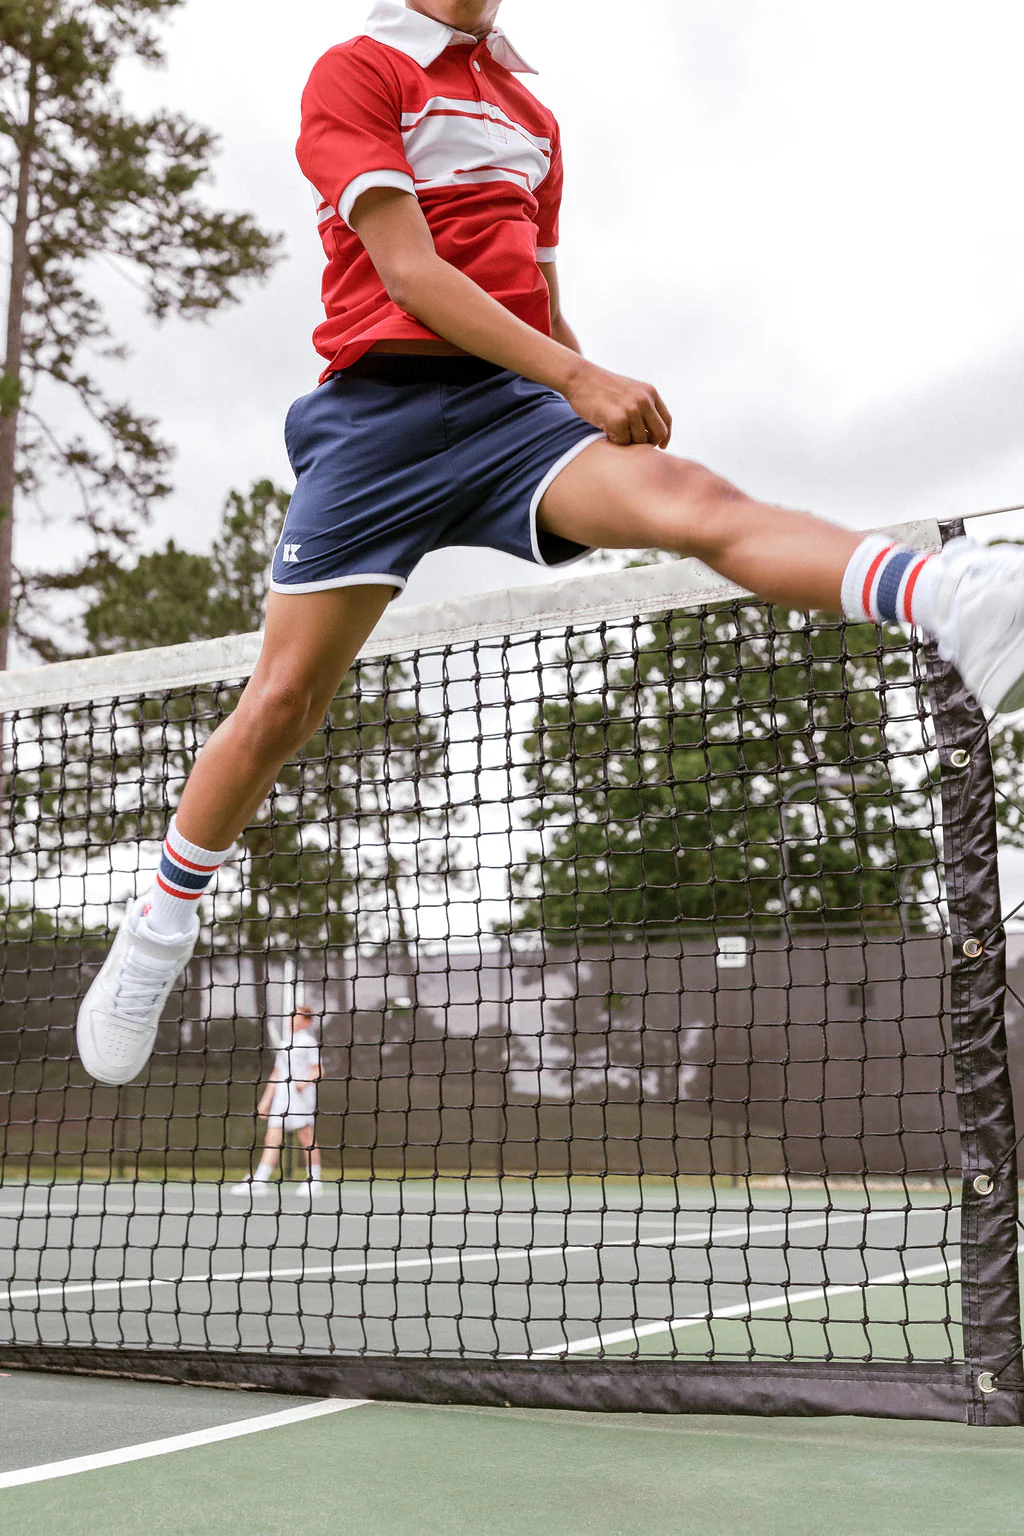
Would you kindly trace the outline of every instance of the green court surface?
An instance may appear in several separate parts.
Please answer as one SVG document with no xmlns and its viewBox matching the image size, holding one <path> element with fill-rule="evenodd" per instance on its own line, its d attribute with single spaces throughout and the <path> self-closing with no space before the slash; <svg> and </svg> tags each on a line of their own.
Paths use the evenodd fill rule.
<svg viewBox="0 0 1024 1536">
<path fill-rule="evenodd" d="M 921 1188 L 740 1190 L 574 1181 L 393 1181 L 330 1183 L 315 1209 L 302 1208 L 291 1186 L 277 1187 L 259 1209 L 212 1184 L 101 1184 L 5 1185 L 0 1192 L 0 1299 L 12 1341 L 24 1342 L 369 1353 L 586 1354 L 595 1352 L 730 1358 L 945 1359 L 959 1356 L 959 1215 L 944 1192 Z"/>
<path fill-rule="evenodd" d="M 499 1323 L 506 1349 L 526 1338 L 536 1356 L 592 1353 L 697 1356 L 773 1358 L 957 1358 L 960 1344 L 958 1215 L 943 1188 L 761 1189 L 616 1185 L 382 1181 L 331 1186 L 315 1211 L 303 1210 L 285 1185 L 257 1212 L 215 1185 L 52 1184 L 0 1190 L 0 1237 L 11 1236 L 3 1293 L 14 1335 L 88 1342 L 175 1340 L 266 1351 L 308 1342 L 351 1349 L 357 1325 L 373 1351 L 426 1325 L 443 1353 L 456 1312 L 470 1349 L 491 1349 Z M 640 1416 L 336 1402 L 244 1392 L 12 1371 L 0 1376 L 0 1532 L 50 1536 L 329 1533 L 390 1536 L 662 1536 L 1024 1536 L 1024 1430 L 882 1420 Z M 429 1263 L 430 1286 L 409 1285 Z"/>
<path fill-rule="evenodd" d="M 14 1373 L 0 1380 L 0 1529 L 23 1536 L 196 1536 L 267 1536 L 280 1531 L 367 1536 L 673 1536 L 1013 1536 L 1024 1536 L 1024 1432 L 872 1420 L 761 1420 L 730 1418 L 677 1418 L 366 1405 L 135 1461 L 118 1460 L 133 1445 L 302 1410 L 310 1400 Z M 7 1487 L 12 1470 L 105 1451 L 114 1453 L 114 1465 Z"/>
</svg>

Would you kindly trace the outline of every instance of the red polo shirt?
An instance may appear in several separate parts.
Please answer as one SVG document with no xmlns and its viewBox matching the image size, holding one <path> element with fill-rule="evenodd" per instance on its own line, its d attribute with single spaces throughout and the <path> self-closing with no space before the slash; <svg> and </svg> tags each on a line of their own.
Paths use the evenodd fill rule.
<svg viewBox="0 0 1024 1536">
<path fill-rule="evenodd" d="M 327 363 L 323 378 L 352 364 L 380 339 L 431 339 L 434 334 L 391 302 L 363 246 L 347 222 L 358 197 L 369 188 L 395 186 L 417 196 L 440 256 L 469 276 L 510 311 L 540 331 L 550 334 L 549 290 L 537 262 L 555 260 L 563 176 L 557 120 L 515 76 L 531 71 L 499 30 L 480 43 L 392 0 L 378 0 L 364 35 L 330 50 L 315 66 L 303 97 L 298 160 L 317 194 L 319 226 L 327 258 L 322 294 L 327 317 L 314 333 L 314 345 Z"/>
</svg>

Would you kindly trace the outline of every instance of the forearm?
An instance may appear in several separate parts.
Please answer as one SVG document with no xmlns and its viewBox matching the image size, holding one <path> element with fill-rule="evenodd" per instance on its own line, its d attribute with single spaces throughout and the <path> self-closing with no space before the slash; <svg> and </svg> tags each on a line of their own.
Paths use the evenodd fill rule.
<svg viewBox="0 0 1024 1536">
<path fill-rule="evenodd" d="M 580 416 L 616 443 L 667 446 L 671 433 L 671 418 L 655 388 L 602 370 L 582 358 L 575 336 L 561 317 L 555 263 L 540 264 L 549 289 L 554 336 L 544 335 L 511 313 L 472 280 L 438 255 L 430 229 L 416 199 L 403 191 L 377 187 L 362 194 L 349 217 L 393 303 L 442 338 L 467 353 L 562 393 Z"/>
<path fill-rule="evenodd" d="M 407 276 L 391 284 L 391 295 L 395 302 L 423 325 L 462 350 L 566 394 L 581 365 L 578 344 L 567 326 L 561 325 L 563 339 L 549 338 L 519 319 L 469 278 L 438 256 L 417 263 Z"/>
</svg>

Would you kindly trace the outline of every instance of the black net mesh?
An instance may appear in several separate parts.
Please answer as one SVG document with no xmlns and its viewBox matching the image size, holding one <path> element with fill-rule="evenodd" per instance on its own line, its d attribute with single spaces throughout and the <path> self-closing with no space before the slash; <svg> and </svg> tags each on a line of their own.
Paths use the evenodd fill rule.
<svg viewBox="0 0 1024 1536">
<path fill-rule="evenodd" d="M 8 1108 L 0 1205 L 0 1329 L 9 1345 L 48 1351 L 201 1351 L 210 1356 L 579 1363 L 579 1403 L 587 1405 L 585 1360 L 682 1361 L 749 1370 L 807 1364 L 841 1380 L 865 1365 L 957 1367 L 964 1357 L 959 1288 L 961 1161 L 948 1003 L 950 969 L 937 763 L 917 644 L 896 632 L 815 622 L 744 603 L 442 645 L 359 665 L 302 758 L 289 766 L 207 902 L 201 948 L 167 1009 L 147 1075 L 120 1091 L 91 1084 L 74 1055 L 74 1017 L 125 900 L 144 885 L 196 749 L 237 700 L 238 682 L 150 692 L 142 658 L 117 701 L 22 711 L 7 720 L 7 845 L 3 850 L 0 1081 Z M 299 1133 L 287 1137 L 279 1176 L 256 1197 L 231 1190 L 257 1163 L 265 1129 L 256 1105 L 296 1001 L 311 1008 L 322 1068 L 314 1121 L 325 1183 L 311 1199 Z"/>
</svg>

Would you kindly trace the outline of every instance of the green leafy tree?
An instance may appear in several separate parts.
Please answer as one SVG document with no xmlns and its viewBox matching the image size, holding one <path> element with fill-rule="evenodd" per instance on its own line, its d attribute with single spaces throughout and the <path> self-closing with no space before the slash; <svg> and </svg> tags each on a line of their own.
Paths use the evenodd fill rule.
<svg viewBox="0 0 1024 1536">
<path fill-rule="evenodd" d="M 245 214 L 217 212 L 201 196 L 218 145 L 211 133 L 179 115 L 158 109 L 140 117 L 126 111 L 117 83 L 118 68 L 131 60 L 155 66 L 163 61 L 156 29 L 184 0 L 4 0 L 0 16 L 0 211 L 10 230 L 6 355 L 0 382 L 0 667 L 6 666 L 13 603 L 21 636 L 48 660 L 68 650 L 45 626 L 53 592 L 92 586 L 96 556 L 115 559 L 131 541 L 154 502 L 167 495 L 170 452 L 152 419 L 107 394 L 94 364 L 123 356 L 89 280 L 98 259 L 112 263 L 141 287 L 151 317 L 202 318 L 238 299 L 246 281 L 267 276 L 279 243 Z M 51 486 L 68 481 L 76 496 L 76 517 L 88 532 L 88 553 L 80 568 L 54 573 L 14 572 L 11 555 L 16 506 L 43 503 Z M 76 401 L 82 430 L 59 431 L 49 409 L 55 393 L 42 385 L 56 385 Z"/>
<path fill-rule="evenodd" d="M 91 571 L 92 599 L 83 619 L 90 652 L 100 654 L 182 644 L 192 640 L 252 632 L 261 626 L 270 564 L 288 505 L 288 494 L 267 480 L 255 483 L 247 496 L 235 491 L 228 496 L 217 537 L 209 556 L 183 550 L 170 540 L 164 549 L 141 556 L 129 569 L 109 560 L 95 561 Z"/>
<path fill-rule="evenodd" d="M 213 946 L 229 951 L 303 948 L 388 939 L 404 943 L 416 934 L 415 907 L 431 888 L 454 877 L 446 859 L 454 813 L 446 803 L 441 740 L 417 706 L 410 676 L 398 663 L 365 661 L 345 683 L 319 732 L 296 761 L 284 766 L 272 796 L 245 835 L 241 858 L 228 866 L 218 880 Z M 114 845 L 157 842 L 204 739 L 238 702 L 239 682 L 231 678 L 158 696 L 133 697 L 24 722 L 16 729 L 12 803 L 13 864 L 38 877 L 71 876 L 107 869 Z M 111 563 L 93 572 L 94 598 L 84 625 L 96 651 L 128 651 L 252 630 L 261 621 L 269 564 L 289 497 L 266 480 L 229 499 L 210 555 L 190 554 L 171 545 L 125 569 Z M 60 918 L 61 931 L 72 932 L 81 921 L 70 908 Z"/>
<path fill-rule="evenodd" d="M 882 648 L 875 628 L 843 630 L 750 606 L 679 615 L 638 629 L 630 650 L 614 639 L 574 638 L 556 663 L 569 666 L 570 689 L 554 689 L 537 712 L 524 775 L 534 800 L 526 819 L 539 838 L 512 875 L 515 927 L 542 930 L 554 941 L 582 929 L 592 934 L 719 924 L 739 928 L 788 915 L 794 920 L 928 925 L 937 895 L 929 770 L 921 749 L 924 709 L 912 686 L 913 653 L 904 642 Z"/>
</svg>

